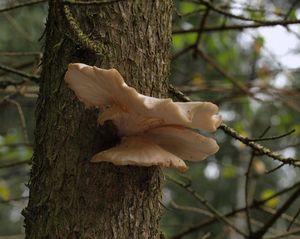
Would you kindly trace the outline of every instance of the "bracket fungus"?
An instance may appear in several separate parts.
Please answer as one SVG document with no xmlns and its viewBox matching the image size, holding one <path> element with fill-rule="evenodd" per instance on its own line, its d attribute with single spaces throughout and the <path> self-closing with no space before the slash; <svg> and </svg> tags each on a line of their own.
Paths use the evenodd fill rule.
<svg viewBox="0 0 300 239">
<path fill-rule="evenodd" d="M 106 120 L 111 120 L 117 128 L 121 140 L 120 144 L 107 150 L 102 151 L 93 156 L 91 162 L 110 162 L 116 165 L 126 165 L 149 166 L 157 165 L 164 167 L 173 167 L 182 172 L 187 170 L 187 167 L 183 160 L 195 161 L 199 161 L 217 152 L 219 148 L 215 140 L 196 133 L 194 129 L 197 129 L 209 132 L 214 132 L 221 123 L 221 117 L 217 115 L 218 107 L 210 102 L 190 102 L 186 103 L 178 102 L 174 102 L 170 99 L 160 99 L 139 94 L 135 89 L 127 85 L 118 71 L 114 69 L 107 70 L 94 67 L 79 63 L 69 64 L 68 70 L 65 75 L 65 80 L 70 88 L 74 91 L 79 100 L 83 102 L 86 107 L 97 107 L 100 111 L 98 122 L 101 126 Z"/>
</svg>

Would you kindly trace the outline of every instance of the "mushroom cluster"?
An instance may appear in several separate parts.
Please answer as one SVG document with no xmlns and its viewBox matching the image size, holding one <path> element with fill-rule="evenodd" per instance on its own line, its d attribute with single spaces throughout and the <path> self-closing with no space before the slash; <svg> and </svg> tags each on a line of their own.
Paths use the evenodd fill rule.
<svg viewBox="0 0 300 239">
<path fill-rule="evenodd" d="M 94 67 L 79 63 L 69 65 L 68 70 L 65 75 L 65 80 L 70 88 L 74 91 L 79 100 L 83 102 L 86 107 L 97 107 L 100 111 L 98 122 L 101 126 L 106 120 L 111 120 L 117 128 L 121 140 L 120 144 L 107 150 L 100 152 L 93 156 L 91 162 L 110 162 L 116 165 L 126 165 L 149 166 L 158 165 L 164 167 L 173 167 L 182 172 L 186 171 L 188 168 L 183 160 L 195 161 L 199 161 L 217 152 L 219 148 L 215 140 L 201 135 L 194 130 L 196 129 L 208 132 L 214 132 L 221 123 L 221 117 L 217 115 L 218 107 L 210 102 L 190 102 L 186 103 L 178 102 L 174 102 L 170 99 L 160 99 L 139 94 L 135 89 L 127 85 L 118 71 L 114 69 L 107 70 Z"/>
</svg>

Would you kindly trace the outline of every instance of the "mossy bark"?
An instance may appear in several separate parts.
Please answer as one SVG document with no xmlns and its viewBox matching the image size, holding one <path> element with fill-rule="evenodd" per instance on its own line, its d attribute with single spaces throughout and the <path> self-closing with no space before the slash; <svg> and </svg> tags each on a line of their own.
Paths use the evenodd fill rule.
<svg viewBox="0 0 300 239">
<path fill-rule="evenodd" d="M 44 238 L 116 238 L 120 239 L 137 238 L 160 238 L 159 226 L 161 191 L 161 170 L 156 167 L 134 167 L 130 166 L 118 167 L 108 163 L 93 164 L 88 161 L 94 153 L 109 147 L 116 143 L 116 130 L 111 124 L 99 129 L 96 124 L 97 111 L 85 109 L 75 96 L 66 86 L 63 79 L 68 63 L 73 62 L 80 62 L 105 68 L 113 67 L 120 71 L 126 82 L 144 94 L 160 97 L 166 96 L 169 65 L 169 47 L 171 32 L 171 23 L 172 7 L 171 0 L 153 0 L 121 1 L 116 3 L 103 5 L 73 5 L 63 6 L 62 1 L 55 0 L 50 1 L 49 14 L 46 27 L 46 39 L 41 82 L 36 114 L 35 146 L 31 176 L 29 184 L 30 192 L 29 204 L 24 211 L 26 235 L 27 239 Z M 95 54 L 95 46 L 89 46 L 90 40 L 95 43 L 99 51 Z M 82 37 L 78 32 L 78 28 L 83 32 Z M 70 19 L 69 12 L 74 18 Z"/>
</svg>

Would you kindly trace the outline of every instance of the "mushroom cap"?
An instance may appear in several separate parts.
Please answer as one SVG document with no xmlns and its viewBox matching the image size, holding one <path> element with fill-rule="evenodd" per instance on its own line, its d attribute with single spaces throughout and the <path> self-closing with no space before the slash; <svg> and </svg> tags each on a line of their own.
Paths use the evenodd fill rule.
<svg viewBox="0 0 300 239">
<path fill-rule="evenodd" d="M 162 148 L 171 153 L 184 160 L 195 161 L 199 161 L 204 159 L 211 155 L 216 153 L 219 149 L 218 145 L 214 139 L 208 138 L 197 133 L 190 129 L 184 127 L 176 126 L 165 126 L 148 130 L 145 134 L 144 138 L 145 137 L 158 145 Z"/>
<path fill-rule="evenodd" d="M 191 128 L 195 128 L 210 132 L 214 132 L 221 123 L 221 118 L 217 115 L 218 107 L 212 103 L 208 102 L 190 102 L 188 103 L 174 102 L 170 99 L 160 99 L 139 94 L 135 89 L 127 85 L 118 71 L 114 69 L 106 70 L 78 63 L 68 65 L 68 70 L 65 76 L 65 80 L 81 101 L 88 107 L 94 106 L 99 108 L 102 113 L 97 121 L 101 124 L 107 120 L 112 120 L 118 128 L 121 135 L 125 135 L 129 136 L 149 129 L 161 125 L 179 125 Z"/>
<path fill-rule="evenodd" d="M 186 165 L 183 160 L 173 154 L 168 152 L 150 140 L 144 137 L 140 136 L 132 136 L 130 137 L 123 137 L 120 144 L 117 146 L 104 151 L 100 152 L 93 156 L 91 162 L 110 162 L 116 165 L 128 165 L 145 166 L 147 167 L 157 165 L 155 166 L 168 167 L 173 167 L 182 172 L 186 171 L 188 169 Z"/>
<path fill-rule="evenodd" d="M 69 64 L 68 69 L 65 75 L 65 80 L 68 85 L 74 92 L 81 102 L 82 101 L 86 107 L 100 107 L 111 104 L 113 102 L 114 96 L 109 92 L 123 84 L 119 81 L 119 77 L 115 77 L 113 76 L 118 73 L 114 69 L 110 70 L 101 70 L 101 75 L 100 77 L 96 75 L 92 67 L 79 63 Z M 107 79 L 113 77 L 115 81 L 107 81 Z"/>
<path fill-rule="evenodd" d="M 106 70 L 79 63 L 70 64 L 65 76 L 65 80 L 70 88 L 74 91 L 77 97 L 84 103 L 86 107 L 97 107 L 100 112 L 98 123 L 101 124 L 108 120 L 112 120 L 115 125 L 118 129 L 119 136 L 121 136 L 121 143 L 114 147 L 98 153 L 92 158 L 92 162 L 110 162 L 116 165 L 127 165 L 150 166 L 156 165 L 164 167 L 174 167 L 182 172 L 188 170 L 183 160 L 198 161 L 204 159 L 210 155 L 216 153 L 219 148 L 215 140 L 203 136 L 193 131 L 192 128 L 211 132 L 215 131 L 221 123 L 221 117 L 217 115 L 218 107 L 212 103 L 208 102 L 190 102 L 186 103 L 174 102 L 170 99 L 160 99 L 140 94 L 133 88 L 127 85 L 118 71 L 114 69 Z"/>
</svg>

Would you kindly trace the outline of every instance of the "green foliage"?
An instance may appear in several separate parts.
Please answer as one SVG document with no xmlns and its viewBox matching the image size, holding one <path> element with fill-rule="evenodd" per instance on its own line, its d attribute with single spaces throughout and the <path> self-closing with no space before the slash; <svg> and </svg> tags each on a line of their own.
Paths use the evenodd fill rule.
<svg viewBox="0 0 300 239">
<path fill-rule="evenodd" d="M 239 92 L 226 77 L 219 72 L 214 66 L 191 50 L 175 60 L 172 64 L 172 83 L 184 89 L 193 89 L 191 98 L 217 102 L 222 111 L 230 116 L 225 122 L 231 126 L 242 135 L 251 138 L 260 138 L 265 131 L 265 137 L 283 134 L 295 128 L 296 132 L 291 136 L 277 140 L 269 141 L 263 141 L 262 144 L 274 149 L 284 148 L 288 145 L 299 145 L 299 127 L 300 117 L 298 113 L 299 107 L 289 107 L 299 101 L 299 95 L 272 97 L 277 94 L 255 94 L 259 99 L 243 96 L 239 97 Z M 202 33 L 199 48 L 208 56 L 225 72 L 234 80 L 247 87 L 253 85 L 253 93 L 261 86 L 268 93 L 268 87 L 273 87 L 272 82 L 277 76 L 278 67 L 277 60 L 268 50 L 268 46 L 264 35 L 257 32 L 246 34 L 235 31 L 223 31 Z M 244 203 L 239 195 L 244 195 L 245 175 L 252 151 L 241 143 L 217 132 L 216 136 L 220 147 L 219 152 L 213 157 L 203 162 L 196 164 L 190 164 L 190 169 L 185 175 L 190 178 L 193 188 L 218 210 L 222 212 L 228 212 L 231 208 Z M 261 200 L 269 197 L 282 188 L 282 185 L 291 185 L 295 180 L 297 171 L 292 168 L 286 167 L 266 176 L 266 171 L 278 166 L 274 161 L 258 155 L 253 161 L 250 170 L 250 188 L 253 187 L 255 200 Z M 167 238 L 207 220 L 207 216 L 186 210 L 173 209 L 171 203 L 166 202 L 167 209 L 163 216 L 162 225 Z M 241 15 L 258 20 L 267 20 L 270 16 L 274 17 L 283 16 L 290 4 L 278 4 L 278 8 L 264 8 L 263 2 L 261 6 L 240 6 L 245 8 Z M 183 8 L 181 4 L 177 5 L 178 12 L 188 14 L 175 22 L 175 29 L 183 29 L 198 28 L 203 15 L 203 8 L 197 19 L 193 13 L 196 8 L 193 3 L 189 3 Z M 172 199 L 179 205 L 199 208 L 203 208 L 202 204 L 198 202 L 190 195 L 186 195 L 183 189 L 167 181 L 166 187 Z M 201 238 L 207 230 L 212 233 L 211 238 L 229 238 L 221 224 L 215 224 L 190 234 L 183 238 Z M 206 21 L 206 26 L 220 26 L 225 23 L 229 25 L 248 24 L 250 23 L 222 17 L 215 13 L 211 13 Z M 197 35 L 188 40 L 189 34 L 173 35 L 173 50 L 175 54 L 186 47 L 194 44 Z M 299 70 L 289 72 L 289 85 L 286 89 L 299 89 Z M 281 198 L 275 197 L 264 205 L 276 209 L 283 202 Z M 216 165 L 215 179 L 205 172 L 213 160 Z M 253 212 L 252 216 L 260 221 L 264 221 L 267 215 Z M 236 89 L 235 94 L 225 90 L 218 92 L 208 90 L 213 88 Z M 292 146 L 288 149 L 295 152 L 295 158 L 299 157 L 299 147 Z M 185 181 L 187 180 L 172 171 L 172 177 Z M 291 207 L 290 211 L 297 210 L 299 202 Z M 295 9 L 289 15 L 290 19 L 295 19 Z M 246 42 L 242 36 L 246 35 L 250 38 Z M 252 9 L 266 9 L 266 11 L 256 11 Z M 271 55 L 270 59 L 266 60 L 267 54 Z M 274 4 L 266 1 L 267 6 Z M 221 6 L 214 2 L 216 6 Z"/>
<path fill-rule="evenodd" d="M 275 194 L 274 190 L 270 189 L 266 189 L 262 191 L 260 197 L 263 200 L 273 196 Z M 271 208 L 276 208 L 278 206 L 279 202 L 280 202 L 279 197 L 275 197 L 270 200 L 266 202 L 266 205 Z"/>
<path fill-rule="evenodd" d="M 0 136 L 0 207 L 0 235 L 3 235 L 20 233 L 22 229 L 22 216 L 18 213 L 24 208 L 26 201 L 22 201 L 15 203 L 10 203 L 10 199 L 14 198 L 18 198 L 22 196 L 27 190 L 23 184 L 28 180 L 27 175 L 28 177 L 29 168 L 28 164 L 23 164 L 19 166 L 11 167 L 6 167 L 2 168 L 3 164 L 5 166 L 12 164 L 15 164 L 19 162 L 30 160 L 32 156 L 32 148 L 23 146 L 23 139 L 19 131 L 15 132 L 11 132 L 5 135 Z"/>
<path fill-rule="evenodd" d="M 224 167 L 222 171 L 222 174 L 224 178 L 236 178 L 237 174 L 237 168 L 233 165 L 228 165 L 224 166 Z"/>
<path fill-rule="evenodd" d="M 182 13 L 182 15 L 190 13 L 196 10 L 197 9 L 199 9 L 199 5 L 191 2 L 181 2 L 179 3 L 179 7 L 178 9 L 181 15 Z"/>
<path fill-rule="evenodd" d="M 0 200 L 8 200 L 10 196 L 10 190 L 6 184 L 6 182 L 4 181 L 0 181 Z"/>
<path fill-rule="evenodd" d="M 2 161 L 23 160 L 29 160 L 32 156 L 32 149 L 29 147 L 24 147 L 22 144 L 22 139 L 20 135 L 16 134 L 9 133 L 9 134 L 2 136 L 0 136 L 0 162 Z"/>
<path fill-rule="evenodd" d="M 235 81 L 251 89 L 258 99 L 247 96 L 234 86 L 230 80 L 215 67 L 192 50 L 173 61 L 171 67 L 171 83 L 181 88 L 201 89 L 190 94 L 193 99 L 216 102 L 220 107 L 226 123 L 233 127 L 239 134 L 252 138 L 258 138 L 270 126 L 264 137 L 278 135 L 295 128 L 296 132 L 291 136 L 278 140 L 261 142 L 275 151 L 288 147 L 295 152 L 295 158 L 300 157 L 298 144 L 300 132 L 300 123 L 299 106 L 299 98 L 283 91 L 281 96 L 272 91 L 272 81 L 276 78 L 279 70 L 276 57 L 272 56 L 267 59 L 264 55 L 268 54 L 266 38 L 260 33 L 254 32 L 245 35 L 250 36 L 250 41 L 241 40 L 246 31 L 203 32 L 198 47 Z M 239 195 L 244 195 L 244 189 L 241 185 L 245 179 L 248 163 L 252 152 L 242 144 L 218 131 L 215 136 L 220 146 L 219 152 L 205 161 L 197 163 L 189 163 L 190 170 L 183 175 L 168 169 L 164 173 L 188 184 L 220 212 L 225 213 L 244 203 Z M 0 13 L 0 51 L 40 51 L 43 43 L 38 41 L 43 32 L 47 9 L 44 4 L 17 9 L 7 13 Z M 208 216 L 204 214 L 172 208 L 172 201 L 178 205 L 204 209 L 203 205 L 178 185 L 166 180 L 163 200 L 164 210 L 161 223 L 163 232 L 168 238 L 187 228 L 208 220 Z M 296 171 L 292 168 L 279 169 L 274 173 L 266 175 L 265 172 L 278 166 L 274 161 L 259 155 L 255 159 L 251 168 L 250 186 L 254 187 L 255 200 L 266 199 L 285 186 L 290 185 L 297 179 L 292 177 Z M 25 146 L 21 128 L 14 112 L 5 111 L 1 104 L 0 145 L 0 166 L 28 160 L 32 157 L 32 148 Z M 28 180 L 29 166 L 0 168 L 0 202 L 28 194 L 24 184 Z M 198 29 L 206 7 L 194 1 L 174 1 L 175 7 L 173 29 Z M 243 16 L 260 20 L 266 20 L 270 17 L 281 17 L 289 8 L 293 1 L 261 1 L 263 6 L 240 5 L 239 9 Z M 27 201 L 19 201 L 15 203 L 0 203 L 0 235 L 22 233 L 22 218 L 13 216 L 15 212 L 23 209 Z M 216 223 L 183 237 L 187 239 L 202 238 L 204 233 L 208 231 L 212 233 L 211 238 L 229 238 L 224 224 Z M 172 35 L 172 53 L 176 54 L 186 47 L 196 44 L 198 33 Z M 221 15 L 211 10 L 206 21 L 206 27 L 218 27 L 224 24 L 233 25 L 250 23 Z M 1 63 L 13 66 L 35 60 L 32 56 L 27 57 L 0 57 Z M 289 72 L 288 90 L 300 90 L 299 68 Z M 32 136 L 33 119 L 26 116 L 32 113 L 33 107 L 22 97 L 23 107 L 30 135 Z M 283 202 L 284 197 L 275 197 L 264 205 L 276 209 Z M 233 1 L 209 1 L 227 12 Z M 289 13 L 289 20 L 295 20 L 298 6 Z M 268 217 L 264 214 L 252 213 L 255 218 L 263 221 Z M 289 210 L 294 211 L 299 208 L 299 202 Z M 17 76 L 12 80 L 20 80 Z M 30 136 L 30 144 L 34 140 Z M 262 86 L 263 92 L 258 91 Z"/>
<path fill-rule="evenodd" d="M 191 34 L 180 35 L 176 35 L 172 37 L 172 40 L 173 46 L 175 50 L 179 50 L 183 48 L 185 46 L 190 45 L 195 43 L 197 38 L 197 34 L 195 33 L 189 33 Z"/>
</svg>

